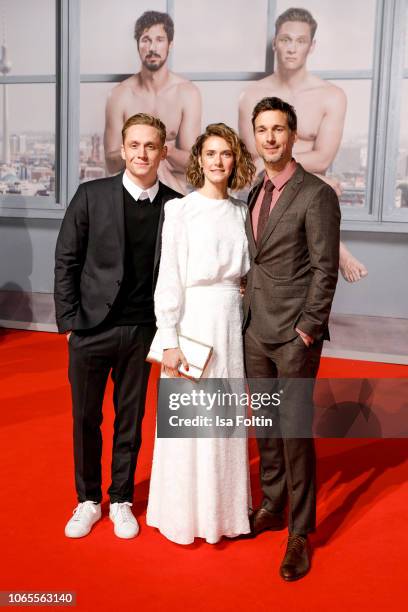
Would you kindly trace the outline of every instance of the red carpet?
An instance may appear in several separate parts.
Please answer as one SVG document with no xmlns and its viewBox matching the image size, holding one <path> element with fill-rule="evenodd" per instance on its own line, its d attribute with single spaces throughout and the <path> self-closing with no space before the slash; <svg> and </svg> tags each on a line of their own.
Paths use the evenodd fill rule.
<svg viewBox="0 0 408 612">
<path fill-rule="evenodd" d="M 137 485 L 134 509 L 141 525 L 140 537 L 129 541 L 119 540 L 114 535 L 104 507 L 105 516 L 86 539 L 74 540 L 65 539 L 63 528 L 75 504 L 72 462 L 70 398 L 66 372 L 67 359 L 65 338 L 53 334 L 3 331 L 0 336 L 1 423 L 0 444 L 2 451 L 1 558 L 0 591 L 76 591 L 78 610 L 91 611 L 138 610 L 264 610 L 288 612 L 298 610 L 397 610 L 405 608 L 407 566 L 408 440 L 318 440 L 318 532 L 313 536 L 314 552 L 312 572 L 300 582 L 287 584 L 279 578 L 278 571 L 286 540 L 284 532 L 262 534 L 256 540 L 224 541 L 214 546 L 199 541 L 187 548 L 172 544 L 144 523 L 154 428 L 154 379 L 150 384 L 148 406 L 144 426 L 144 440 L 137 471 Z M 408 367 L 329 359 L 323 359 L 320 376 L 408 377 Z M 104 490 L 109 484 L 110 445 L 112 419 L 109 391 L 105 407 L 104 438 Z M 256 457 L 251 444 L 251 465 L 255 501 L 259 500 Z"/>
</svg>

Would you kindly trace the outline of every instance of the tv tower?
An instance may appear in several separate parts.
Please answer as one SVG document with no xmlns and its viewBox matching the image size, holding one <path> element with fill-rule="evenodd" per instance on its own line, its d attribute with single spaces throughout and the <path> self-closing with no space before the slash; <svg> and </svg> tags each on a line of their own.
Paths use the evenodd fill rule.
<svg viewBox="0 0 408 612">
<path fill-rule="evenodd" d="M 10 144 L 9 137 L 8 114 L 8 97 L 7 84 L 3 83 L 2 86 L 3 110 L 2 117 L 2 139 L 1 162 L 4 164 L 10 164 Z M 2 12 L 3 40 L 1 45 L 0 68 L 0 75 L 6 76 L 11 71 L 12 65 L 7 56 L 7 49 L 5 27 L 5 18 L 3 10 Z"/>
</svg>

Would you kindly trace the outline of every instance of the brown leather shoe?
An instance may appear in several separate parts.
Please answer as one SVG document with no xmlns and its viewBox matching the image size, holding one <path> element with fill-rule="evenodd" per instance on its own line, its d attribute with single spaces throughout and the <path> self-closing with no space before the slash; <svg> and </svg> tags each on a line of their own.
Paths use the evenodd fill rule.
<svg viewBox="0 0 408 612">
<path fill-rule="evenodd" d="M 255 536 L 267 530 L 275 531 L 285 529 L 285 516 L 281 513 L 277 513 L 275 514 L 270 512 L 264 508 L 260 508 L 250 516 L 251 535 Z"/>
<path fill-rule="evenodd" d="M 280 568 L 280 576 L 286 581 L 293 581 L 301 578 L 307 574 L 310 568 L 310 562 L 307 537 L 294 534 L 289 536 L 286 552 Z"/>
</svg>

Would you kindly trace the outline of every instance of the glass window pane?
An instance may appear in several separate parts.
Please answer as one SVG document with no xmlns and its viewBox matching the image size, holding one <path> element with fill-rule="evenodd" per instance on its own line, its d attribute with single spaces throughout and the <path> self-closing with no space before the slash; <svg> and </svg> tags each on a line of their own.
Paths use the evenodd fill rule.
<svg viewBox="0 0 408 612">
<path fill-rule="evenodd" d="M 342 204 L 350 206 L 363 207 L 365 203 L 365 194 L 368 147 L 369 113 L 371 86 L 369 81 L 343 81 L 332 82 L 344 90 L 348 103 L 342 143 L 335 159 L 328 170 L 328 176 L 339 181 L 343 189 Z M 105 103 L 108 95 L 114 84 L 110 83 L 81 84 L 80 181 L 106 176 L 104 159 L 103 138 L 105 120 Z M 250 82 L 228 81 L 200 82 L 195 83 L 201 94 L 203 107 L 202 120 L 202 129 L 209 123 L 222 121 L 238 130 L 238 106 L 239 94 Z"/>
<path fill-rule="evenodd" d="M 404 67 L 407 71 L 408 67 L 408 1 L 406 0 L 405 15 L 405 34 L 404 47 L 405 51 L 404 58 Z"/>
<path fill-rule="evenodd" d="M 232 128 L 238 131 L 238 110 L 239 96 L 241 92 L 251 82 L 233 81 L 215 81 L 209 82 L 201 81 L 195 83 L 201 92 L 203 108 L 202 119 L 202 128 L 204 129 L 208 124 L 218 122 L 224 122 Z"/>
<path fill-rule="evenodd" d="M 317 45 L 308 58 L 307 65 L 310 70 L 347 70 L 368 69 L 372 68 L 375 19 L 376 0 L 343 0 L 339 2 L 329 2 L 325 0 L 305 0 L 299 6 L 311 12 L 318 25 L 315 38 Z M 291 0 L 277 0 L 276 17 L 289 8 L 298 5 Z"/>
<path fill-rule="evenodd" d="M 147 10 L 166 12 L 167 0 L 120 0 L 120 4 L 114 0 L 81 0 L 81 42 L 80 49 L 81 57 L 80 64 L 81 74 L 125 74 L 137 72 L 140 68 L 140 62 L 136 42 L 134 38 L 134 28 L 136 20 Z"/>
<path fill-rule="evenodd" d="M 408 119 L 406 110 L 408 107 L 408 79 L 404 79 L 402 83 L 401 111 L 400 120 L 400 131 L 397 168 L 397 184 L 395 202 L 395 207 L 398 209 L 404 209 L 408 212 Z"/>
<path fill-rule="evenodd" d="M 81 84 L 80 91 L 80 182 L 103 177 L 107 175 L 105 167 L 103 141 L 105 121 L 105 108 L 106 100 L 110 91 L 115 84 L 111 83 L 97 83 L 93 84 Z"/>
<path fill-rule="evenodd" d="M 173 66 L 176 71 L 185 72 L 265 71 L 265 63 L 267 28 L 267 0 L 259 0 L 255 3 L 244 0 L 207 0 L 203 2 L 191 2 L 191 0 L 175 0 L 175 24 L 176 34 L 173 55 Z"/>
<path fill-rule="evenodd" d="M 384 220 L 395 221 L 408 221 L 408 120 L 407 116 L 408 100 L 408 79 L 401 74 L 400 80 L 395 82 L 398 89 L 395 93 L 399 100 L 395 102 L 400 106 L 400 114 L 399 121 L 392 122 L 389 129 L 391 134 L 389 139 L 391 148 L 390 153 L 395 160 L 393 166 L 394 173 L 391 179 L 391 194 L 386 193 L 392 197 L 385 197 L 383 216 Z M 401 23 L 401 34 L 403 41 L 403 56 L 405 72 L 408 68 L 408 0 L 405 0 L 404 13 L 404 19 L 401 14 L 399 22 L 396 25 L 397 29 Z"/>
<path fill-rule="evenodd" d="M 344 80 L 340 81 L 331 81 L 336 85 L 342 88 L 347 98 L 347 109 L 343 135 L 341 145 L 327 175 L 340 181 L 343 193 L 340 199 L 342 205 L 360 208 L 365 206 L 365 196 L 368 154 L 368 145 L 371 87 L 371 81 Z"/>
<path fill-rule="evenodd" d="M 56 27 L 55 0 L 37 0 L 33 3 L 26 0 L 2 0 L 0 4 L 0 18 L 1 44 L 6 44 L 7 50 L 7 59 L 11 64 L 10 76 L 11 75 L 55 74 L 55 45 Z"/>
<path fill-rule="evenodd" d="M 9 194 L 36 195 L 47 196 L 52 195 L 55 190 L 55 86 L 51 84 L 19 84 L 17 85 L 0 85 L 0 114 L 2 118 L 0 137 L 0 192 Z M 3 131 L 3 119 L 7 129 L 6 138 Z"/>
</svg>

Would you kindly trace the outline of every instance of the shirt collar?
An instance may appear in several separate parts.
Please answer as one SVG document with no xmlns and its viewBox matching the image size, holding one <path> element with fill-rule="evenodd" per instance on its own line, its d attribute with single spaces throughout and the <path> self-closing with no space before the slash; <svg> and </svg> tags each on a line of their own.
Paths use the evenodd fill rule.
<svg viewBox="0 0 408 612">
<path fill-rule="evenodd" d="M 296 170 L 297 166 L 296 161 L 292 158 L 290 162 L 288 162 L 284 169 L 274 177 L 271 181 L 276 189 L 281 190 L 292 177 Z M 264 186 L 269 179 L 267 174 L 265 172 Z"/>
<path fill-rule="evenodd" d="M 122 182 L 124 187 L 133 198 L 138 201 L 142 193 L 147 193 L 151 203 L 156 196 L 159 190 L 159 182 L 157 178 L 156 181 L 152 186 L 147 189 L 143 189 L 134 183 L 129 177 L 126 170 L 123 174 Z"/>
</svg>

